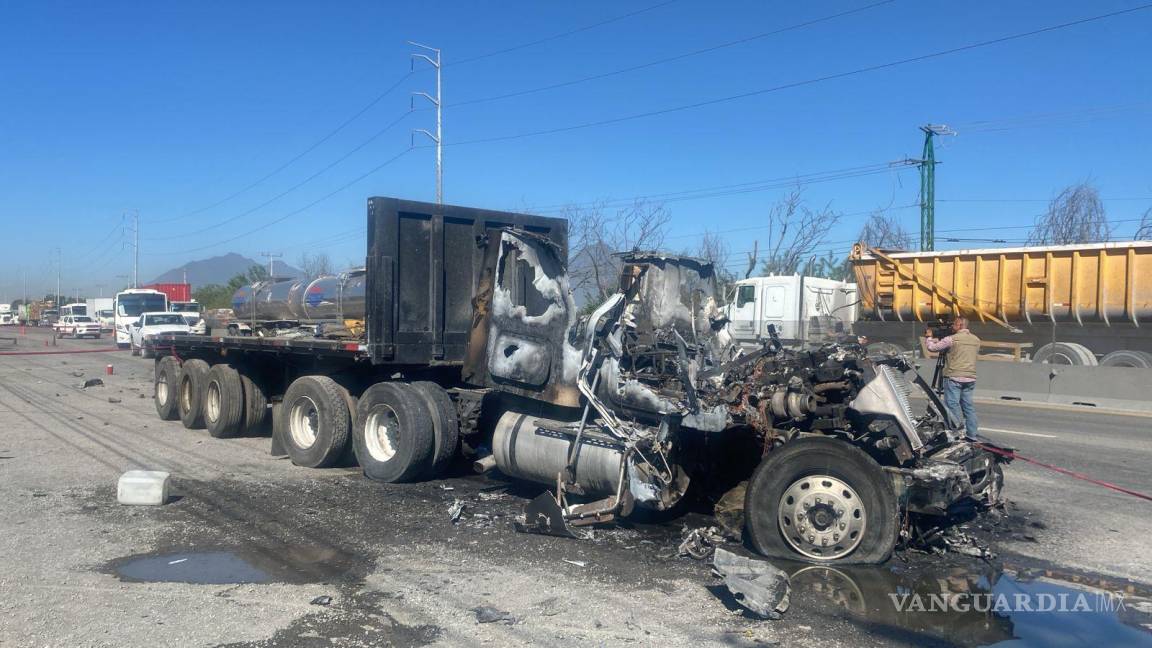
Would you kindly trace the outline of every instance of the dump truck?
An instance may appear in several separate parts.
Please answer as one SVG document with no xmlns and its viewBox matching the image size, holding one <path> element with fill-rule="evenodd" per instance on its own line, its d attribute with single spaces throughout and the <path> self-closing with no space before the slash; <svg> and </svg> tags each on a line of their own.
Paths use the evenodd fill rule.
<svg viewBox="0 0 1152 648">
<path fill-rule="evenodd" d="M 852 330 L 872 344 L 897 352 L 917 350 L 924 331 L 958 315 L 968 318 L 971 330 L 999 354 L 1057 364 L 1118 366 L 1152 368 L 1152 241 L 927 252 L 892 252 L 855 245 L 850 256 L 859 295 L 858 319 Z"/>
<path fill-rule="evenodd" d="M 526 504 L 521 530 L 581 537 L 591 528 L 647 511 L 673 516 L 691 501 L 723 501 L 730 530 L 767 555 L 825 563 L 879 563 L 898 545 L 965 514 L 1001 505 L 1004 454 L 985 439 L 966 439 L 934 393 L 900 356 L 872 361 L 857 344 L 832 344 L 809 350 L 786 350 L 775 337 L 752 352 L 732 342 L 718 299 L 715 268 L 696 258 L 635 250 L 622 257 L 619 291 L 585 316 L 575 307 L 567 276 L 567 223 L 560 219 L 376 197 L 369 199 L 362 327 L 266 330 L 264 335 L 157 336 L 154 400 L 159 417 L 224 438 L 261 429 L 271 417 L 271 451 L 312 469 L 355 460 L 366 477 L 391 483 L 434 478 L 464 454 L 480 472 L 494 470 L 548 489 Z"/>
</svg>

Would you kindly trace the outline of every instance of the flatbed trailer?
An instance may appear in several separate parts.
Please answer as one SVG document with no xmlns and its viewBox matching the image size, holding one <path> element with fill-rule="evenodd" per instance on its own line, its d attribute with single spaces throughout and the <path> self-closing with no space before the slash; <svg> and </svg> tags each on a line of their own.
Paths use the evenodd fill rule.
<svg viewBox="0 0 1152 648">
<path fill-rule="evenodd" d="M 461 431 L 469 432 L 487 388 L 486 358 L 486 318 L 500 242 L 515 232 L 547 245 L 561 265 L 566 262 L 567 222 L 561 219 L 379 197 L 369 198 L 365 334 L 359 339 L 252 335 L 159 335 L 152 341 L 157 353 L 157 409 L 163 419 L 181 419 L 188 428 L 206 427 L 213 436 L 226 437 L 273 428 L 272 453 L 286 454 L 300 466 L 321 467 L 348 460 L 351 446 L 368 476 L 392 482 L 437 474 L 455 454 Z M 383 421 L 357 434 L 353 423 L 362 418 Z M 415 442 L 396 436 L 401 427 Z"/>
</svg>

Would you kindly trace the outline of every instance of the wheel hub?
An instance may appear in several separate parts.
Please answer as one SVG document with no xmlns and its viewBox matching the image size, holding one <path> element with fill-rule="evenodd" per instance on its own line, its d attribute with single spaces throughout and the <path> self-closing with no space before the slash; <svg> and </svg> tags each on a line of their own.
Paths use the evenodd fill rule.
<svg viewBox="0 0 1152 648">
<path fill-rule="evenodd" d="M 156 385 L 156 398 L 162 406 L 166 405 L 169 397 L 169 386 L 167 380 L 167 376 L 162 373 L 158 378 Z"/>
<path fill-rule="evenodd" d="M 811 475 L 796 480 L 784 491 L 779 504 L 778 522 L 782 534 L 790 546 L 800 554 L 815 560 L 834 560 L 848 555 L 861 543 L 867 521 L 866 510 L 856 491 L 844 481 L 828 475 Z"/>
<path fill-rule="evenodd" d="M 301 448 L 310 448 L 315 442 L 319 425 L 318 409 L 314 401 L 308 397 L 302 396 L 293 403 L 289 416 L 289 431 L 294 443 Z"/>
<path fill-rule="evenodd" d="M 385 462 L 391 460 L 397 453 L 399 425 L 398 417 L 393 409 L 385 405 L 380 405 L 369 415 L 365 423 L 364 438 L 366 448 L 371 456 L 378 461 Z"/>
</svg>

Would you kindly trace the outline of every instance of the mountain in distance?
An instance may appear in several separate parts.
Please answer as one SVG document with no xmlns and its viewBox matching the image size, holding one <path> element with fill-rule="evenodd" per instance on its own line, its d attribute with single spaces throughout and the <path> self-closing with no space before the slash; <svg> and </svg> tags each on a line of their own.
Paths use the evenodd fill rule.
<svg viewBox="0 0 1152 648">
<path fill-rule="evenodd" d="M 161 274 L 148 283 L 181 283 L 186 280 L 195 289 L 210 284 L 225 284 L 236 275 L 246 273 L 252 265 L 264 265 L 257 261 L 234 252 L 223 255 L 190 262 Z M 276 278 L 294 278 L 301 275 L 301 271 L 277 259 L 274 268 Z"/>
</svg>

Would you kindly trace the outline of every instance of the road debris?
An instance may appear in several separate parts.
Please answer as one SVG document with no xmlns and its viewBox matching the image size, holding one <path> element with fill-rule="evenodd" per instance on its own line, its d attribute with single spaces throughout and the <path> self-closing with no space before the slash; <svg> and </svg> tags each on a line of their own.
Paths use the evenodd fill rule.
<svg viewBox="0 0 1152 648">
<path fill-rule="evenodd" d="M 677 556 L 687 556 L 697 560 L 704 560 L 711 556 L 718 545 L 722 544 L 727 540 L 721 533 L 719 528 L 715 526 L 709 526 L 689 530 L 685 527 L 685 535 L 677 551 Z"/>
<path fill-rule="evenodd" d="M 316 597 L 310 601 L 310 605 L 327 606 L 334 600 L 331 596 L 325 595 L 321 595 Z"/>
<path fill-rule="evenodd" d="M 583 568 L 587 566 L 587 563 L 583 561 L 572 560 L 568 559 L 563 559 L 563 562 L 577 566 Z"/>
<path fill-rule="evenodd" d="M 516 622 L 516 618 L 506 611 L 502 611 L 490 606 L 480 606 L 473 609 L 477 622 L 483 624 L 497 622 L 512 624 Z"/>
<path fill-rule="evenodd" d="M 450 522 L 456 524 L 460 519 L 466 508 L 466 503 L 460 499 L 456 499 L 448 511 Z"/>
<path fill-rule="evenodd" d="M 85 381 L 81 388 L 84 389 L 97 386 L 104 386 L 103 380 L 99 378 L 93 378 Z"/>
<path fill-rule="evenodd" d="M 717 548 L 714 553 L 713 564 L 715 575 L 724 579 L 724 584 L 733 595 L 736 602 L 757 616 L 767 619 L 779 620 L 789 607 L 790 581 L 787 573 L 764 560 L 759 560 L 741 556 L 722 548 Z"/>
<path fill-rule="evenodd" d="M 120 403 L 123 401 L 119 398 L 115 397 L 109 397 L 107 402 L 114 404 Z"/>
</svg>

